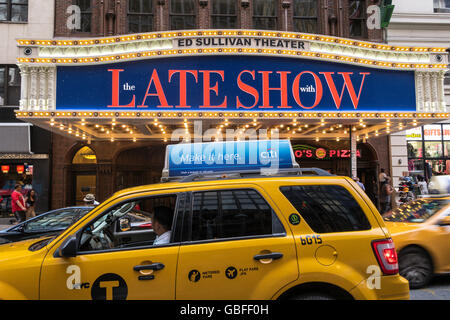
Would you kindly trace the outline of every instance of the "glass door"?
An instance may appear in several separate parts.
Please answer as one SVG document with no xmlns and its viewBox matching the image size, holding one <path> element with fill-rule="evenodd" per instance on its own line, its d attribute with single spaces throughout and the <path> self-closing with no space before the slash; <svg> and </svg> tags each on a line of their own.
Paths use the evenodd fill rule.
<svg viewBox="0 0 450 320">
<path fill-rule="evenodd" d="M 74 205 L 83 205 L 85 204 L 83 200 L 87 194 L 93 194 L 97 199 L 96 192 L 96 174 L 77 173 L 74 178 L 75 188 L 74 187 L 75 194 L 75 198 L 74 196 L 75 201 Z"/>
</svg>

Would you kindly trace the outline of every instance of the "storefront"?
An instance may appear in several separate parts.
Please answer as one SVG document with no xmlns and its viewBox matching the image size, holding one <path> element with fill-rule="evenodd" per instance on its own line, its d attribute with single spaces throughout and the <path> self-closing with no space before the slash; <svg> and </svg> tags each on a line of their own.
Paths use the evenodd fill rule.
<svg viewBox="0 0 450 320">
<path fill-rule="evenodd" d="M 13 108 L 9 108 L 0 112 L 1 121 L 0 127 L 0 218 L 8 218 L 12 216 L 11 207 L 11 200 L 10 196 L 16 184 L 22 184 L 22 192 L 26 195 L 30 189 L 34 189 L 38 196 L 39 201 L 36 202 L 36 213 L 47 211 L 49 207 L 50 165 L 50 159 L 49 155 L 51 142 L 49 133 L 45 130 L 27 123 L 13 121 L 15 116 Z"/>
<path fill-rule="evenodd" d="M 438 123 L 412 129 L 406 131 L 406 135 L 408 152 L 408 170 L 417 174 L 420 174 L 428 179 L 434 175 L 450 175 L 450 122 L 448 123 Z"/>
<path fill-rule="evenodd" d="M 300 166 L 320 167 L 338 174 L 358 176 L 366 183 L 376 182 L 379 167 L 389 168 L 390 159 L 386 137 L 391 133 L 447 119 L 450 115 L 445 112 L 443 76 L 448 58 L 444 48 L 422 48 L 398 47 L 333 37 L 287 32 L 271 32 L 252 30 L 195 30 L 175 32 L 159 32 L 106 38 L 54 40 L 17 40 L 21 54 L 18 59 L 22 77 L 21 109 L 15 114 L 18 118 L 55 132 L 53 144 L 53 180 L 52 203 L 53 207 L 75 204 L 88 192 L 94 192 L 101 201 L 120 188 L 160 181 L 165 145 L 189 141 L 207 141 L 261 139 L 291 139 Z M 79 163 L 79 152 L 85 155 Z M 29 55 L 22 54 L 26 48 Z"/>
</svg>

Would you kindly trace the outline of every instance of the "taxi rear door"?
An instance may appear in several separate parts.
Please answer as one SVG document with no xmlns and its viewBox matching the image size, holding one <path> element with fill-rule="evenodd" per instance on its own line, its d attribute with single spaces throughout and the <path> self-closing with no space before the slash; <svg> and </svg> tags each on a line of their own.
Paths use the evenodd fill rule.
<svg viewBox="0 0 450 320">
<path fill-rule="evenodd" d="M 274 203 L 259 186 L 242 183 L 237 185 L 207 187 L 193 191 L 190 195 L 189 207 L 183 219 L 183 237 L 180 249 L 176 288 L 176 299 L 189 299 L 270 299 L 284 286 L 298 278 L 298 266 L 294 240 L 290 230 Z"/>
</svg>

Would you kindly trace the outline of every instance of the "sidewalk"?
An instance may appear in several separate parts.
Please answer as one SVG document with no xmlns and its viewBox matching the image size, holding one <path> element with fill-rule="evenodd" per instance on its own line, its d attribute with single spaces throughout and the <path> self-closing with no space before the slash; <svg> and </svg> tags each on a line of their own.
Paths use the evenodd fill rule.
<svg viewBox="0 0 450 320">
<path fill-rule="evenodd" d="M 10 227 L 13 225 L 9 222 L 12 220 L 14 221 L 16 220 L 12 217 L 7 217 L 5 218 L 0 218 L 0 230 L 2 230 Z"/>
</svg>

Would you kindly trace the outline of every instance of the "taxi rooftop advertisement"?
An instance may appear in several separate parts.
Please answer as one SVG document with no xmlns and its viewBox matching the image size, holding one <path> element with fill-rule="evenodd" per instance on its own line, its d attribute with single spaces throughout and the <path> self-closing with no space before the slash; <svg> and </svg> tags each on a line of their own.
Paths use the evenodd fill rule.
<svg viewBox="0 0 450 320">
<path fill-rule="evenodd" d="M 415 111 L 416 105 L 414 72 L 377 69 L 319 61 L 300 60 L 291 58 L 271 57 L 219 56 L 205 56 L 200 59 L 192 57 L 167 58 L 77 67 L 57 66 L 57 87 L 56 108 L 60 110 L 172 110 L 197 111 L 201 110 L 286 111 Z"/>
</svg>

